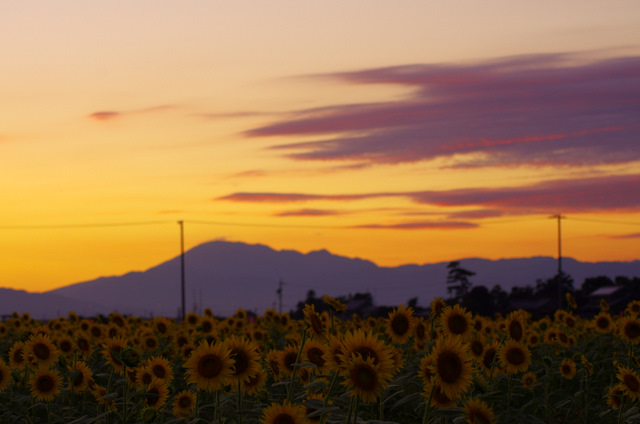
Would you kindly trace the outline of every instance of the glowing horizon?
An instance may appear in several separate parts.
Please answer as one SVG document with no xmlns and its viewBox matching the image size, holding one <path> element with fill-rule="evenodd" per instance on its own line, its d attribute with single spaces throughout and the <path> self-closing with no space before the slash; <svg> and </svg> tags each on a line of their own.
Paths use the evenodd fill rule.
<svg viewBox="0 0 640 424">
<path fill-rule="evenodd" d="M 598 1 L 524 4 L 500 1 L 489 6 L 470 1 L 436 5 L 419 2 L 375 5 L 362 1 L 309 4 L 284 2 L 237 4 L 114 1 L 107 4 L 87 4 L 65 0 L 52 5 L 44 2 L 11 4 L 0 17 L 6 36 L 0 41 L 5 57 L 0 85 L 0 154 L 4 179 L 0 217 L 0 287 L 42 291 L 103 276 L 143 270 L 178 255 L 178 220 L 184 220 L 186 249 L 217 238 L 304 252 L 325 249 L 339 255 L 368 259 L 382 266 L 449 261 L 475 256 L 489 259 L 557 255 L 556 225 L 548 216 L 563 214 L 563 256 L 588 262 L 640 260 L 640 71 L 640 31 L 634 19 L 640 12 L 640 2 L 626 0 L 614 8 Z"/>
</svg>

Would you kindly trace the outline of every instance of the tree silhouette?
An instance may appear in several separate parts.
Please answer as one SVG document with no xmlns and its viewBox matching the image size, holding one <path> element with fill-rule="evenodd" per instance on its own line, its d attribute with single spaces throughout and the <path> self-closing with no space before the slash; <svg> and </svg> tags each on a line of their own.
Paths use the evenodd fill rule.
<svg viewBox="0 0 640 424">
<path fill-rule="evenodd" d="M 475 272 L 470 271 L 460 267 L 460 263 L 457 261 L 452 261 L 447 266 L 448 270 L 447 283 L 447 290 L 450 295 L 453 293 L 452 301 L 461 302 L 465 295 L 467 295 L 472 284 L 469 280 L 469 277 L 474 276 Z"/>
</svg>

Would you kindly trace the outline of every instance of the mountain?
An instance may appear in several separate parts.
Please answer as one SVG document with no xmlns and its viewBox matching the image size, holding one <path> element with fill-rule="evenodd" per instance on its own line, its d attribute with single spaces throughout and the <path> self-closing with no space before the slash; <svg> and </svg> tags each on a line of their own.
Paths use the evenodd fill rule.
<svg viewBox="0 0 640 424">
<path fill-rule="evenodd" d="M 297 302 L 305 299 L 309 290 L 314 290 L 317 297 L 327 294 L 334 296 L 370 291 L 377 305 L 396 305 L 406 303 L 411 297 L 418 297 L 418 305 L 426 305 L 436 296 L 446 297 L 447 262 L 419 265 L 406 265 L 395 267 L 380 267 L 370 261 L 334 255 L 325 250 L 313 251 L 305 254 L 289 250 L 278 251 L 266 246 L 224 241 L 212 241 L 197 246 L 185 253 L 185 279 L 186 309 L 200 311 L 205 307 L 210 307 L 216 315 L 230 315 L 239 307 L 261 314 L 270 307 L 277 310 L 279 306 L 277 290 L 282 279 L 282 310 L 287 311 L 296 307 Z M 0 314 L 28 311 L 36 318 L 64 315 L 71 309 L 82 315 L 108 314 L 113 311 L 142 316 L 178 316 L 181 303 L 181 261 L 179 256 L 142 272 L 132 272 L 119 276 L 104 277 L 63 287 L 40 294 L 14 291 L 11 301 L 6 293 L 1 292 Z M 490 288 L 498 284 L 508 292 L 514 286 L 535 285 L 536 280 L 553 277 L 557 270 L 557 260 L 549 257 L 491 260 L 476 258 L 459 259 L 460 266 L 477 274 L 470 279 L 474 286 L 483 285 Z M 580 286 L 585 278 L 599 276 L 640 276 L 640 261 L 585 263 L 563 257 L 563 270 L 574 278 L 576 288 Z"/>
<path fill-rule="evenodd" d="M 104 311 L 108 311 L 108 308 L 91 301 L 84 300 L 70 299 L 60 295 L 49 293 L 30 293 L 23 290 L 17 290 L 6 288 L 0 288 L 0 315 L 9 315 L 15 311 L 21 314 L 27 311 L 34 319 L 47 319 L 55 317 L 67 315 L 68 311 L 74 311 L 83 316 L 93 316 Z"/>
</svg>

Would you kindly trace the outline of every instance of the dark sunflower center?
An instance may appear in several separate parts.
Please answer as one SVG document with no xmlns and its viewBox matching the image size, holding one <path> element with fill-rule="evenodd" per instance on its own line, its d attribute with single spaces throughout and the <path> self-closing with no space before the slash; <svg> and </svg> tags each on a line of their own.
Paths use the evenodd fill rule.
<svg viewBox="0 0 640 424">
<path fill-rule="evenodd" d="M 90 347 L 88 340 L 81 338 L 82 339 L 78 339 L 76 344 L 81 351 L 88 351 Z"/>
<path fill-rule="evenodd" d="M 632 375 L 628 374 L 626 374 L 623 379 L 624 383 L 627 387 L 632 393 L 637 393 L 640 389 L 640 382 L 637 378 Z"/>
<path fill-rule="evenodd" d="M 376 352 L 372 348 L 365 346 L 359 346 L 354 349 L 353 352 L 361 355 L 362 359 L 366 361 L 370 358 L 373 358 L 373 362 L 374 364 L 378 364 L 378 356 Z"/>
<path fill-rule="evenodd" d="M 221 360 L 217 355 L 212 354 L 205 355 L 199 360 L 197 368 L 199 375 L 205 378 L 213 378 L 219 375 L 222 370 L 223 365 Z"/>
<path fill-rule="evenodd" d="M 158 332 L 162 333 L 160 334 L 164 334 L 168 331 L 167 326 L 163 323 L 158 323 L 157 328 Z"/>
<path fill-rule="evenodd" d="M 206 321 L 202 323 L 202 331 L 206 333 L 207 333 L 213 330 L 211 323 L 207 321 Z"/>
<path fill-rule="evenodd" d="M 178 404 L 180 408 L 186 409 L 191 407 L 192 403 L 192 400 L 190 396 L 181 396 L 178 400 Z"/>
<path fill-rule="evenodd" d="M 33 347 L 33 351 L 36 357 L 41 360 L 44 360 L 49 358 L 51 353 L 49 348 L 43 343 L 36 343 Z"/>
<path fill-rule="evenodd" d="M 490 424 L 491 420 L 482 412 L 484 411 L 476 410 L 469 414 L 469 421 L 473 423 L 482 424 Z"/>
<path fill-rule="evenodd" d="M 525 354 L 523 350 L 517 347 L 513 347 L 508 349 L 505 356 L 508 363 L 517 366 L 523 364 L 525 361 Z"/>
<path fill-rule="evenodd" d="M 271 421 L 271 423 L 276 424 L 296 424 L 296 422 L 295 418 L 290 415 L 286 413 L 282 413 L 278 415 Z"/>
<path fill-rule="evenodd" d="M 437 372 L 445 383 L 453 384 L 458 381 L 462 373 L 462 360 L 455 352 L 445 351 L 438 356 L 437 365 Z"/>
<path fill-rule="evenodd" d="M 293 365 L 295 364 L 297 357 L 297 353 L 295 352 L 289 352 L 285 354 L 284 359 L 284 363 L 285 367 L 290 371 L 293 371 L 294 367 Z"/>
<path fill-rule="evenodd" d="M 486 350 L 482 361 L 485 368 L 490 369 L 492 365 L 495 358 L 496 351 L 494 348 L 490 348 Z"/>
<path fill-rule="evenodd" d="M 237 348 L 232 348 L 230 357 L 235 360 L 235 369 L 233 374 L 236 376 L 241 374 L 246 371 L 249 366 L 249 359 L 247 353 L 243 349 Z"/>
<path fill-rule="evenodd" d="M 83 384 L 84 380 L 84 375 L 81 371 L 74 379 L 73 381 L 73 385 L 75 386 L 79 386 Z"/>
<path fill-rule="evenodd" d="M 482 342 L 478 340 L 473 340 L 470 344 L 470 349 L 474 356 L 479 357 L 482 355 L 484 348 Z"/>
<path fill-rule="evenodd" d="M 410 324 L 408 318 L 404 315 L 401 314 L 394 317 L 391 322 L 391 328 L 394 334 L 401 336 L 405 335 L 408 332 Z"/>
<path fill-rule="evenodd" d="M 596 322 L 597 327 L 601 329 L 608 329 L 610 321 L 606 318 L 600 317 Z"/>
<path fill-rule="evenodd" d="M 522 326 L 518 321 L 514 320 L 512 320 L 509 325 L 509 333 L 510 337 L 514 340 L 519 341 L 522 339 L 523 335 L 523 330 Z"/>
<path fill-rule="evenodd" d="M 310 324 L 312 329 L 314 333 L 319 335 L 323 333 L 323 327 L 322 322 L 318 316 L 317 314 L 311 314 L 309 318 L 310 318 Z"/>
<path fill-rule="evenodd" d="M 44 375 L 44 376 L 39 377 L 36 383 L 37 388 L 39 392 L 44 393 L 48 393 L 53 390 L 54 386 L 54 381 L 52 377 L 48 375 Z"/>
<path fill-rule="evenodd" d="M 316 347 L 312 347 L 307 351 L 307 355 L 311 363 L 312 363 L 318 366 L 318 367 L 322 367 L 324 365 L 325 361 L 323 357 L 323 351 L 320 349 Z"/>
<path fill-rule="evenodd" d="M 167 375 L 167 371 L 163 365 L 157 364 L 153 366 L 152 370 L 154 375 L 160 379 L 164 379 Z"/>
<path fill-rule="evenodd" d="M 354 367 L 351 372 L 351 378 L 353 382 L 355 387 L 365 391 L 371 391 L 375 389 L 377 381 L 377 375 L 375 370 L 370 366 L 366 364 L 361 364 Z"/>
<path fill-rule="evenodd" d="M 631 321 L 625 325 L 624 330 L 625 335 L 630 339 L 635 339 L 639 337 L 640 337 L 640 325 L 639 323 L 635 321 Z"/>
<path fill-rule="evenodd" d="M 153 406 L 157 404 L 159 402 L 160 398 L 160 394 L 157 388 L 153 387 L 154 388 L 149 389 L 147 393 L 152 395 L 146 398 L 148 407 L 149 406 Z"/>
<path fill-rule="evenodd" d="M 13 354 L 13 359 L 15 363 L 22 363 L 24 360 L 23 349 L 16 349 L 14 353 Z"/>
<path fill-rule="evenodd" d="M 448 327 L 453 334 L 462 334 L 466 332 L 468 325 L 468 323 L 465 317 L 459 314 L 454 314 L 449 317 L 447 321 Z"/>
<path fill-rule="evenodd" d="M 69 341 L 65 340 L 60 343 L 60 350 L 66 353 L 72 351 L 72 345 Z"/>
<path fill-rule="evenodd" d="M 564 365 L 562 365 L 562 373 L 565 375 L 571 375 L 572 373 L 572 368 L 570 365 L 566 364 Z"/>
<path fill-rule="evenodd" d="M 416 326 L 416 331 L 415 329 L 416 337 L 421 340 L 422 340 L 426 338 L 426 329 L 424 325 L 420 324 Z"/>
</svg>

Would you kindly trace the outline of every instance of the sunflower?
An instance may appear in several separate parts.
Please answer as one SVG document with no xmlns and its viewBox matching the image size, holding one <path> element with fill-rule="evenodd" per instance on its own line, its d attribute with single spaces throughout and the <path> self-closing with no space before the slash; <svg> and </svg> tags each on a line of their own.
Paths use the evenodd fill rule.
<svg viewBox="0 0 640 424">
<path fill-rule="evenodd" d="M 422 357 L 419 364 L 418 375 L 422 380 L 425 387 L 430 384 L 434 375 L 433 368 L 433 358 L 430 354 Z"/>
<path fill-rule="evenodd" d="M 466 402 L 464 408 L 463 407 L 465 417 L 468 424 L 492 424 L 496 422 L 494 414 L 491 408 L 484 402 L 479 399 L 471 399 Z"/>
<path fill-rule="evenodd" d="M 390 312 L 387 320 L 386 321 L 386 332 L 394 343 L 403 344 L 409 339 L 413 332 L 414 322 L 415 321 L 413 308 L 401 304 L 399 307 L 395 308 Z"/>
<path fill-rule="evenodd" d="M 142 388 L 144 388 L 149 385 L 154 378 L 155 378 L 153 373 L 150 368 L 146 366 L 137 367 L 135 368 L 136 376 L 135 380 L 138 385 Z"/>
<path fill-rule="evenodd" d="M 361 356 L 357 355 L 350 360 L 347 368 L 346 377 L 342 384 L 352 391 L 352 396 L 358 396 L 364 403 L 374 403 L 382 393 L 393 377 L 388 369 L 383 369 L 379 364 L 375 364 L 373 356 L 365 359 Z"/>
<path fill-rule="evenodd" d="M 345 304 L 334 298 L 327 295 L 323 295 L 322 299 L 334 312 L 338 312 L 338 313 L 346 311 L 347 307 Z"/>
<path fill-rule="evenodd" d="M 317 366 L 318 373 L 322 373 L 326 370 L 327 356 L 325 345 L 320 343 L 312 340 L 306 342 L 303 348 L 303 354 L 306 361 L 313 364 Z"/>
<path fill-rule="evenodd" d="M 506 321 L 506 328 L 508 337 L 512 340 L 519 342 L 523 341 L 525 334 L 524 318 L 520 311 L 515 311 L 510 313 Z"/>
<path fill-rule="evenodd" d="M 511 340 L 507 340 L 502 347 L 498 355 L 501 364 L 507 372 L 512 374 L 526 371 L 531 363 L 531 355 L 527 346 L 522 343 Z"/>
<path fill-rule="evenodd" d="M 201 343 L 192 353 L 190 357 L 185 364 L 188 383 L 195 383 L 199 390 L 204 390 L 209 392 L 220 389 L 223 385 L 228 383 L 231 379 L 234 371 L 234 361 L 231 357 L 231 352 L 224 342 L 213 345 L 206 343 Z"/>
<path fill-rule="evenodd" d="M 77 336 L 75 340 L 75 344 L 79 352 L 82 357 L 86 358 L 90 356 L 93 350 L 92 343 L 87 335 L 81 333 Z"/>
<path fill-rule="evenodd" d="M 566 379 L 571 380 L 575 377 L 576 373 L 576 364 L 573 360 L 569 359 L 563 359 L 560 364 L 559 367 L 560 372 L 562 377 Z"/>
<path fill-rule="evenodd" d="M 311 304 L 305 305 L 303 313 L 304 313 L 305 321 L 309 328 L 312 338 L 316 338 L 323 339 L 326 333 L 326 330 L 319 315 L 315 310 L 315 306 Z"/>
<path fill-rule="evenodd" d="M 593 325 L 596 331 L 600 333 L 605 334 L 611 333 L 614 327 L 613 319 L 609 313 L 602 311 L 595 316 L 594 315 L 593 321 Z"/>
<path fill-rule="evenodd" d="M 7 387 L 10 380 L 11 372 L 11 371 L 8 365 L 0 358 L 0 392 L 4 391 Z"/>
<path fill-rule="evenodd" d="M 441 387 L 441 391 L 448 397 L 452 399 L 456 399 L 466 392 L 472 381 L 472 368 L 467 346 L 465 345 L 460 337 L 449 338 L 441 339 L 436 342 L 433 353 L 433 364 L 435 382 Z"/>
<path fill-rule="evenodd" d="M 12 369 L 20 369 L 18 370 L 24 369 L 27 363 L 27 357 L 25 353 L 25 346 L 24 342 L 19 341 L 14 343 L 9 351 L 9 364 Z"/>
<path fill-rule="evenodd" d="M 245 379 L 241 381 L 242 389 L 246 394 L 250 396 L 254 395 L 263 388 L 266 382 L 267 376 L 262 366 L 259 366 L 257 372 L 252 376 L 245 377 Z"/>
<path fill-rule="evenodd" d="M 154 377 L 164 381 L 169 384 L 173 378 L 173 370 L 170 363 L 168 359 L 158 356 L 153 356 L 147 360 L 146 366 L 150 371 Z"/>
<path fill-rule="evenodd" d="M 625 309 L 625 313 L 630 315 L 637 316 L 640 314 L 640 300 L 632 300 L 632 301 L 628 303 L 626 308 Z"/>
<path fill-rule="evenodd" d="M 618 370 L 617 377 L 621 382 L 624 386 L 624 390 L 625 394 L 631 398 L 636 401 L 640 400 L 640 378 L 635 372 L 628 368 L 620 366 L 618 366 Z"/>
<path fill-rule="evenodd" d="M 56 395 L 60 393 L 61 383 L 61 378 L 57 371 L 45 368 L 41 368 L 34 373 L 30 379 L 30 386 L 32 395 L 36 400 L 45 401 L 52 401 Z"/>
<path fill-rule="evenodd" d="M 473 358 L 477 361 L 481 361 L 483 357 L 484 353 L 484 345 L 483 340 L 476 336 L 474 336 L 468 341 L 469 350 Z"/>
<path fill-rule="evenodd" d="M 204 316 L 200 321 L 200 325 L 198 327 L 203 334 L 212 334 L 216 328 L 216 326 L 215 322 L 212 317 L 208 316 Z"/>
<path fill-rule="evenodd" d="M 157 337 L 154 333 L 150 332 L 145 332 L 142 336 L 140 340 L 140 347 L 145 350 L 148 351 L 154 351 L 159 346 L 159 342 Z"/>
<path fill-rule="evenodd" d="M 610 309 L 610 307 L 609 305 L 604 298 L 601 298 L 600 301 L 600 308 L 602 312 L 608 313 Z"/>
<path fill-rule="evenodd" d="M 293 405 L 285 401 L 283 404 L 273 403 L 269 406 L 263 409 L 262 413 L 262 417 L 260 421 L 261 424 L 308 424 L 308 421 L 305 417 L 305 408 L 301 405 Z"/>
<path fill-rule="evenodd" d="M 187 390 L 183 390 L 176 395 L 173 404 L 173 413 L 176 418 L 186 418 L 191 417 L 194 413 L 196 401 L 196 394 L 192 392 Z"/>
<path fill-rule="evenodd" d="M 160 379 L 154 378 L 150 384 L 146 388 L 145 393 L 144 391 L 146 405 L 149 407 L 152 407 L 158 410 L 163 407 L 166 402 L 168 398 L 169 392 L 168 383 Z"/>
<path fill-rule="evenodd" d="M 51 337 L 41 334 L 37 334 L 30 337 L 25 346 L 25 352 L 28 357 L 33 359 L 38 367 L 42 367 L 49 368 L 57 360 L 59 355 L 58 350 L 50 338 Z"/>
<path fill-rule="evenodd" d="M 156 317 L 153 321 L 153 325 L 155 332 L 159 334 L 164 337 L 168 336 L 172 327 L 170 322 L 167 318 L 161 317 Z"/>
<path fill-rule="evenodd" d="M 295 363 L 298 358 L 298 347 L 292 345 L 288 345 L 282 350 L 278 352 L 278 364 L 280 373 L 287 376 L 291 376 L 293 372 Z"/>
<path fill-rule="evenodd" d="M 126 345 L 126 341 L 120 337 L 115 337 L 117 338 L 110 339 L 103 344 L 103 355 L 105 356 L 106 360 L 113 368 L 116 373 L 120 374 L 124 374 L 124 365 L 121 360 L 120 355 L 122 351 Z"/>
<path fill-rule="evenodd" d="M 531 372 L 526 372 L 522 377 L 522 382 L 523 386 L 530 389 L 534 388 L 537 382 L 537 377 L 535 373 Z"/>
<path fill-rule="evenodd" d="M 532 348 L 536 346 L 541 343 L 540 335 L 536 332 L 532 330 L 527 332 L 526 343 L 530 348 Z"/>
<path fill-rule="evenodd" d="M 480 364 L 487 373 L 491 373 L 493 369 L 498 368 L 496 365 L 496 358 L 498 353 L 499 347 L 496 341 L 495 342 L 485 347 L 483 355 Z"/>
<path fill-rule="evenodd" d="M 191 312 L 186 314 L 184 324 L 185 322 L 187 326 L 191 327 L 195 327 L 199 324 L 200 320 L 200 319 L 199 315 L 193 312 Z"/>
<path fill-rule="evenodd" d="M 389 346 L 385 345 L 384 341 L 377 338 L 372 332 L 367 332 L 360 329 L 345 334 L 343 341 L 343 353 L 339 355 L 343 364 L 347 364 L 352 359 L 357 356 L 361 357 L 365 360 L 372 358 L 375 365 L 379 365 L 382 371 L 391 370 L 395 368 L 395 364 L 392 352 Z"/>
<path fill-rule="evenodd" d="M 457 304 L 452 307 L 448 306 L 443 307 L 440 317 L 440 324 L 446 335 L 453 336 L 458 336 L 465 337 L 471 332 L 471 313 L 467 312 L 465 308 Z"/>
<path fill-rule="evenodd" d="M 69 388 L 73 391 L 81 391 L 87 389 L 89 381 L 92 377 L 92 372 L 91 370 L 84 361 L 76 361 L 75 366 L 70 366 L 69 369 L 70 373 L 69 378 Z"/>
<path fill-rule="evenodd" d="M 618 328 L 620 336 L 625 340 L 633 344 L 637 344 L 640 340 L 640 320 L 635 316 L 625 316 L 618 321 Z"/>
<path fill-rule="evenodd" d="M 422 393 L 423 397 L 425 397 L 426 402 L 430 402 L 430 406 L 437 408 L 450 408 L 456 406 L 456 401 L 447 396 L 442 390 L 442 388 L 438 383 L 432 382 L 431 384 L 427 385 Z"/>
<path fill-rule="evenodd" d="M 444 307 L 447 306 L 445 301 L 440 297 L 434 297 L 430 304 L 431 311 L 431 315 L 435 317 L 439 317 L 441 314 Z"/>
<path fill-rule="evenodd" d="M 577 309 L 577 303 L 575 299 L 570 292 L 566 292 L 565 294 L 565 298 L 567 302 L 567 305 L 572 309 Z"/>
<path fill-rule="evenodd" d="M 621 383 L 614 386 L 609 387 L 607 393 L 607 402 L 608 406 L 612 409 L 617 409 L 622 406 L 624 400 L 624 396 L 626 392 L 625 389 L 626 389 L 625 384 Z"/>
<path fill-rule="evenodd" d="M 256 373 L 259 366 L 259 357 L 257 351 L 258 349 L 256 344 L 242 337 L 233 336 L 225 340 L 226 345 L 231 352 L 230 356 L 234 363 L 232 377 L 241 381 L 248 377 L 252 376 Z"/>
<path fill-rule="evenodd" d="M 63 355 L 69 358 L 73 357 L 75 350 L 75 343 L 72 337 L 68 335 L 63 335 L 55 340 L 55 344 Z"/>
</svg>

